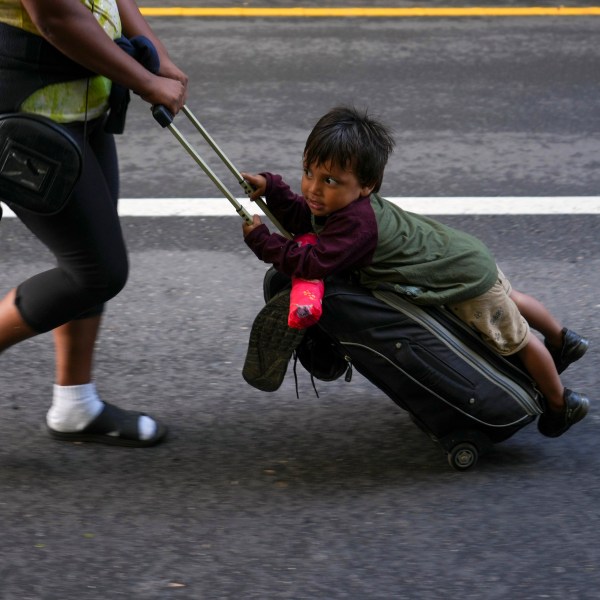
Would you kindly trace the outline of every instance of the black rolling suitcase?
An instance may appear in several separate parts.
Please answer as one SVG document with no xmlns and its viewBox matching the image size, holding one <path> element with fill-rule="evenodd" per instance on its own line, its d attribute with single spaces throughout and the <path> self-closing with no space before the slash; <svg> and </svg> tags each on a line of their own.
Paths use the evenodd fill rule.
<svg viewBox="0 0 600 600">
<path fill-rule="evenodd" d="M 531 379 L 519 365 L 493 353 L 472 330 L 443 308 L 420 307 L 391 292 L 373 292 L 361 287 L 340 281 L 328 281 L 323 302 L 323 314 L 317 326 L 330 337 L 333 345 L 354 368 L 409 413 L 413 421 L 444 449 L 452 468 L 465 470 L 475 465 L 479 455 L 490 449 L 493 444 L 503 441 L 534 420 L 543 412 L 543 399 Z M 310 344 L 310 332 L 303 344 Z"/>
<path fill-rule="evenodd" d="M 419 307 L 390 292 L 373 292 L 347 282 L 327 280 L 321 320 L 307 331 L 297 351 L 300 362 L 319 379 L 332 380 L 341 375 L 349 363 L 409 413 L 414 422 L 432 437 L 447 453 L 450 465 L 459 471 L 475 466 L 479 456 L 494 444 L 507 439 L 543 412 L 543 399 L 530 378 L 519 366 L 495 354 L 468 328 L 444 309 Z M 153 108 L 153 115 L 160 125 L 169 129 L 245 221 L 252 222 L 251 216 L 193 148 L 173 123 L 173 118 L 163 106 Z M 182 111 L 234 176 L 247 195 L 253 190 L 189 109 L 185 106 Z M 266 301 L 290 282 L 270 269 L 265 277 L 264 288 Z M 262 200 L 256 200 L 257 204 L 284 236 L 291 237 L 274 218 Z"/>
</svg>

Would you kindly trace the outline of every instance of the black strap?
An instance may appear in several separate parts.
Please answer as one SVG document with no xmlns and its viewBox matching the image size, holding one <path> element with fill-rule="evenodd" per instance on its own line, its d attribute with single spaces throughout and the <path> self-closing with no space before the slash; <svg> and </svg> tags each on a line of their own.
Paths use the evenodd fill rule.
<svg viewBox="0 0 600 600">
<path fill-rule="evenodd" d="M 105 406 L 98 416 L 85 428 L 84 433 L 105 435 L 117 431 L 120 437 L 131 440 L 140 440 L 139 427 L 139 418 L 144 414 L 139 412 L 125 410 L 105 402 Z"/>
</svg>

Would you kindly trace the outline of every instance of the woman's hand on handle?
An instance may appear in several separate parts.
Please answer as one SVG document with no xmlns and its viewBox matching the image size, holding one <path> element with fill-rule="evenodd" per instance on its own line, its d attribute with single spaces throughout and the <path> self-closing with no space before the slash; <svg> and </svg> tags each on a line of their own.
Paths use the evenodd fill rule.
<svg viewBox="0 0 600 600">
<path fill-rule="evenodd" d="M 187 89 L 181 81 L 155 75 L 150 85 L 144 90 L 140 90 L 139 94 L 142 99 L 153 106 L 158 105 L 164 105 L 174 117 L 185 104 L 187 97 Z"/>
</svg>

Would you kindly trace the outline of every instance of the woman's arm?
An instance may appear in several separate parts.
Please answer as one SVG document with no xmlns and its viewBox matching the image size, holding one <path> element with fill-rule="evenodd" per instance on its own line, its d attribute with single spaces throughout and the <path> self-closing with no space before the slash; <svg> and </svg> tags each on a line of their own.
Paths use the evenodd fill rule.
<svg viewBox="0 0 600 600">
<path fill-rule="evenodd" d="M 132 90 L 152 105 L 163 104 L 175 115 L 185 102 L 186 84 L 179 80 L 155 75 L 150 72 L 116 45 L 98 23 L 90 11 L 78 0 L 22 0 L 22 4 L 43 37 L 68 57 L 94 72 L 104 76 L 119 84 Z M 126 8 L 126 18 L 130 8 Z"/>
</svg>

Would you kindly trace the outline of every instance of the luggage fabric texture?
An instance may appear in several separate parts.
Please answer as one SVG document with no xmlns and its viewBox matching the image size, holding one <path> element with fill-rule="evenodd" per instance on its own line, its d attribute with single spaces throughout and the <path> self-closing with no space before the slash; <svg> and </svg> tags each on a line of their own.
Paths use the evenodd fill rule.
<svg viewBox="0 0 600 600">
<path fill-rule="evenodd" d="M 322 346 L 317 363 L 323 361 L 327 354 L 336 365 L 342 356 L 360 373 L 409 413 L 413 421 L 444 449 L 451 465 L 458 470 L 465 470 L 475 464 L 479 455 L 489 450 L 494 444 L 505 440 L 533 421 L 543 412 L 544 402 L 540 393 L 517 359 L 501 357 L 492 351 L 477 334 L 444 308 L 418 306 L 391 292 L 373 292 L 346 281 L 330 278 L 326 282 L 322 316 L 317 326 L 310 327 L 297 353 L 304 367 L 310 371 L 309 345 Z M 265 278 L 265 297 L 269 297 L 273 290 L 281 287 L 285 281 L 278 275 L 269 272 Z M 330 370 L 326 363 L 318 368 L 326 373 Z M 345 370 L 339 367 L 336 374 L 341 375 Z M 313 376 L 320 378 L 317 370 Z"/>
</svg>

